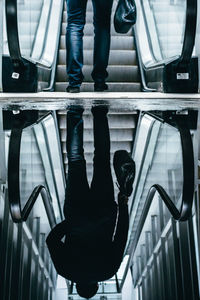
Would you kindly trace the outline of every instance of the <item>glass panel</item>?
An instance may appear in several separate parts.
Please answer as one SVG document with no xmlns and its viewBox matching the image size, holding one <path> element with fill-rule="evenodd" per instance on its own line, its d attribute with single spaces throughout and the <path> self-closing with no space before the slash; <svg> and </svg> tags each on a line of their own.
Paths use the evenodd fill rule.
<svg viewBox="0 0 200 300">
<path fill-rule="evenodd" d="M 138 132 L 137 139 L 137 143 L 135 143 L 135 147 L 133 151 L 133 158 L 135 162 L 136 168 L 136 173 L 134 182 L 133 186 L 133 190 L 136 190 L 137 188 L 137 179 L 140 173 L 140 168 L 142 167 L 143 163 L 144 152 L 145 150 L 150 128 L 154 120 L 153 119 L 153 118 L 148 115 L 145 115 L 141 118 L 139 126 L 142 129 Z M 131 200 L 134 198 L 131 199 L 130 197 L 129 202 L 130 208 L 132 204 Z"/>
<path fill-rule="evenodd" d="M 57 189 L 57 196 L 62 207 L 63 204 L 64 206 L 65 188 L 65 187 L 63 183 L 65 182 L 65 175 L 63 171 L 64 171 L 61 163 L 62 162 L 61 151 L 60 146 L 59 148 L 60 143 L 59 138 L 59 133 L 56 126 L 54 118 L 50 115 L 44 119 L 42 123 L 46 134 L 46 141 L 48 141 L 48 147 L 50 154 L 52 166 L 54 174 L 54 179 L 56 183 L 55 185 Z M 56 148 L 55 146 L 55 142 L 57 146 Z"/>
<path fill-rule="evenodd" d="M 140 175 L 137 179 L 137 189 L 133 200 L 134 204 L 130 216 L 129 238 L 133 236 L 135 231 L 130 228 L 137 228 L 138 223 L 146 200 L 149 189 L 154 184 L 159 184 L 163 187 L 179 210 L 182 199 L 183 180 L 182 155 L 182 151 L 180 135 L 177 129 L 167 124 L 164 124 L 156 120 L 150 133 L 148 147 L 146 151 L 142 170 Z M 140 127 L 140 131 L 143 131 L 142 127 Z M 135 145 L 139 144 L 138 140 Z M 137 135 L 141 137 L 142 139 L 142 135 Z"/>
<path fill-rule="evenodd" d="M 35 138 L 33 130 L 30 128 L 28 128 L 23 130 L 22 138 L 21 142 L 20 161 L 20 191 L 22 208 L 23 208 L 29 197 L 34 188 L 35 187 L 40 184 L 46 185 L 45 184 L 45 174 L 42 162 L 37 144 Z"/>
<path fill-rule="evenodd" d="M 65 194 L 64 177 L 62 177 L 62 165 L 58 138 L 56 134 L 54 119 L 51 114 L 49 115 L 39 123 L 27 128 L 23 130 L 21 143 L 20 160 L 20 191 L 22 208 L 23 208 L 34 188 L 39 185 L 44 185 L 48 189 L 50 193 L 55 215 L 58 223 L 61 218 L 61 211 L 60 207 L 63 203 Z M 42 198 L 40 196 L 34 207 L 33 215 L 42 217 L 41 222 L 45 224 L 48 224 L 46 213 L 44 209 Z M 52 151 L 49 151 L 48 137 L 51 139 L 54 146 Z M 50 126 L 43 126 L 47 121 Z M 53 150 L 54 157 L 50 158 Z M 54 173 L 53 166 L 57 166 Z M 59 182 L 57 187 L 58 180 Z"/>
<path fill-rule="evenodd" d="M 62 15 L 63 5 L 63 0 L 39 0 L 35 1 L 27 0 L 17 0 L 17 8 L 18 28 L 20 48 L 22 56 L 30 59 L 48 67 L 52 66 L 54 59 L 55 52 L 57 48 L 58 41 L 60 29 L 60 24 Z M 3 54 L 9 54 L 7 36 L 6 23 L 5 10 L 3 10 Z"/>
<path fill-rule="evenodd" d="M 142 0 L 141 3 L 144 12 L 145 20 L 148 29 L 148 33 L 151 41 L 151 44 L 155 58 L 158 61 L 164 60 L 181 54 L 183 42 L 185 26 L 186 8 L 186 0 L 167 0 L 163 1 L 157 0 Z"/>
<path fill-rule="evenodd" d="M 18 16 L 18 26 L 20 45 L 22 55 L 26 57 L 31 57 L 31 53 L 33 48 L 33 46 L 39 23 L 43 5 L 44 5 L 45 0 L 39 0 L 35 1 L 27 0 L 18 0 L 17 2 Z"/>
<path fill-rule="evenodd" d="M 133 200 L 132 200 L 134 204 L 132 210 L 130 214 L 129 239 L 133 231 L 131 228 L 136 228 L 134 223 L 134 227 L 133 226 L 133 222 L 135 222 L 136 215 L 137 217 L 137 222 L 139 221 L 138 218 L 138 212 L 139 210 L 140 214 L 146 200 L 145 196 L 147 195 L 148 191 L 150 187 L 149 185 L 146 185 L 146 178 L 149 168 L 151 165 L 158 135 L 160 128 L 160 122 L 156 121 L 155 120 L 152 130 L 150 130 L 148 138 L 148 142 L 147 147 L 143 153 L 143 165 L 140 174 L 137 179 L 137 187 L 136 192 L 133 196 Z M 140 137 L 143 141 L 143 128 L 144 127 L 140 126 L 140 130 L 138 130 L 142 133 L 137 136 Z M 144 197 L 142 192 L 146 192 Z M 137 146 L 138 144 L 138 138 L 136 144 Z M 153 184 L 157 183 L 154 180 Z"/>
<path fill-rule="evenodd" d="M 140 180 L 140 187 L 137 192 L 137 196 L 135 196 L 140 198 L 140 202 L 145 202 L 149 189 L 152 185 L 156 183 L 161 185 L 166 191 L 174 202 L 176 205 L 182 194 L 183 180 L 182 157 L 182 151 L 181 144 L 180 135 L 177 129 L 166 124 L 161 124 L 158 120 L 154 125 L 154 129 L 152 132 L 145 161 L 144 166 Z M 154 133 L 155 128 L 160 126 L 158 135 L 156 139 Z"/>
</svg>

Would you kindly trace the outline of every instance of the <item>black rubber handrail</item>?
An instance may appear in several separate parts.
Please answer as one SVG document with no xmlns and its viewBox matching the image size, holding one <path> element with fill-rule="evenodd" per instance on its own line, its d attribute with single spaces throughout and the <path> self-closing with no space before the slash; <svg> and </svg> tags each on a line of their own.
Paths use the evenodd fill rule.
<svg viewBox="0 0 200 300">
<path fill-rule="evenodd" d="M 196 33 L 197 15 L 197 0 L 187 0 L 186 7 L 186 22 L 185 29 L 184 40 L 182 49 L 182 53 L 180 58 L 180 62 L 183 63 L 189 63 L 191 59 L 194 46 L 195 42 Z"/>
<path fill-rule="evenodd" d="M 8 194 L 10 211 L 13 222 L 19 223 L 25 221 L 26 221 L 39 195 L 41 195 L 47 215 L 51 229 L 56 225 L 56 219 L 53 208 L 50 196 L 48 191 L 46 187 L 42 185 L 39 185 L 34 188 L 32 192 L 23 209 L 21 208 L 20 191 L 20 150 L 22 134 L 24 126 L 24 123 L 17 120 L 14 125 L 14 129 L 12 129 L 11 134 L 9 145 L 8 164 Z"/>
<path fill-rule="evenodd" d="M 6 3 L 6 21 L 7 31 L 8 45 L 9 51 L 13 64 L 14 68 L 18 69 L 24 67 L 24 65 L 21 54 L 20 47 L 18 29 L 17 7 L 17 0 L 6 0 L 5 5 Z"/>
<path fill-rule="evenodd" d="M 192 54 L 194 47 L 196 34 L 197 14 L 197 0 L 186 0 L 186 13 L 185 24 L 184 37 L 182 49 L 181 54 L 178 60 L 178 64 L 183 64 L 181 65 L 187 64 L 191 61 Z M 148 31 L 150 30 L 147 25 L 148 23 L 144 9 L 143 3 L 141 0 L 141 5 L 143 9 L 143 13 L 145 22 L 146 25 L 148 38 L 150 42 L 150 47 L 152 55 L 155 58 L 153 51 L 153 48 L 151 44 L 150 32 Z M 165 64 L 165 60 L 162 61 L 163 67 Z M 154 67 L 152 66 L 149 68 L 151 69 Z M 177 59 L 178 58 L 174 59 L 177 60 Z"/>
<path fill-rule="evenodd" d="M 182 201 L 180 209 L 179 211 L 176 206 L 169 196 L 165 190 L 161 185 L 157 184 L 152 185 L 148 193 L 139 223 L 137 227 L 136 233 L 134 238 L 131 243 L 130 248 L 130 253 L 128 262 L 125 269 L 123 278 L 120 284 L 120 290 L 122 290 L 123 285 L 125 281 L 126 275 L 131 265 L 131 263 L 141 232 L 149 210 L 151 203 L 156 192 L 158 192 L 162 200 L 167 207 L 171 215 L 175 220 L 182 221 L 187 221 L 191 217 L 194 191 L 194 159 L 192 139 L 189 128 L 185 127 L 185 122 L 178 116 L 175 117 L 175 122 L 180 134 L 182 150 L 183 168 L 183 178 Z M 161 120 L 157 118 L 161 122 L 163 121 Z"/>
</svg>

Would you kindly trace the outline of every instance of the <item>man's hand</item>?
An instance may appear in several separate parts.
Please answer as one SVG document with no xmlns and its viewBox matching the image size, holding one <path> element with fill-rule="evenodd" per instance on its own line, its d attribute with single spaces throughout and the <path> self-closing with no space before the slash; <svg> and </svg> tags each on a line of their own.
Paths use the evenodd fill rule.
<svg viewBox="0 0 200 300">
<path fill-rule="evenodd" d="M 128 197 L 120 192 L 118 194 L 118 202 L 119 206 L 121 204 L 127 204 L 128 202 Z"/>
</svg>

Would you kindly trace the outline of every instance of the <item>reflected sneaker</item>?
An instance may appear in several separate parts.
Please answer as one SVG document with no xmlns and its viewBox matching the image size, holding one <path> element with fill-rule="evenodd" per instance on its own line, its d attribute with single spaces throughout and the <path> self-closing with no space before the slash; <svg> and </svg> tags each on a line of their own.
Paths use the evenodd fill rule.
<svg viewBox="0 0 200 300">
<path fill-rule="evenodd" d="M 91 109 L 91 111 L 93 115 L 106 114 L 108 113 L 108 107 L 105 105 L 95 105 L 97 106 L 93 106 Z"/>
<path fill-rule="evenodd" d="M 79 93 L 80 91 L 80 87 L 78 86 L 71 86 L 69 85 L 66 90 L 68 93 Z"/>
<path fill-rule="evenodd" d="M 95 82 L 94 87 L 94 91 L 99 92 L 103 91 L 108 90 L 108 85 L 104 83 L 106 82 Z"/>
<path fill-rule="evenodd" d="M 133 184 L 135 176 L 135 163 L 131 157 L 126 150 L 119 150 L 114 153 L 113 162 L 115 172 L 119 186 L 119 188 L 120 192 L 128 197 L 131 195 L 133 188 Z"/>
</svg>

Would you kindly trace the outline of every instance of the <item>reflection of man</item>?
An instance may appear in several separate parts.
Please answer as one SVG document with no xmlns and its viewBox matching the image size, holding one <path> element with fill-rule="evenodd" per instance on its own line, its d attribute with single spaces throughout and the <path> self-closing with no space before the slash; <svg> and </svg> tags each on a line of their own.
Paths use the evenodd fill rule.
<svg viewBox="0 0 200 300">
<path fill-rule="evenodd" d="M 120 189 L 118 197 L 118 206 L 114 200 L 114 191 L 110 165 L 110 141 L 107 117 L 107 108 L 103 107 L 96 107 L 92 109 L 94 124 L 94 172 L 91 187 L 89 187 L 86 175 L 86 162 L 84 158 L 83 141 L 83 122 L 82 117 L 83 109 L 75 107 L 68 111 L 67 116 L 67 151 L 69 167 L 64 212 L 66 220 L 59 224 L 52 230 L 47 238 L 47 243 L 53 262 L 58 273 L 64 277 L 76 283 L 77 291 L 81 297 L 89 298 L 96 294 L 98 287 L 98 282 L 106 280 L 112 277 L 117 271 L 121 263 L 127 238 L 128 226 L 128 210 L 127 201 L 132 191 L 132 187 L 135 171 L 135 164 L 126 151 L 117 151 L 114 156 L 114 166 Z M 65 236 L 64 243 L 60 240 Z"/>
<path fill-rule="evenodd" d="M 80 91 L 80 87 L 83 79 L 82 69 L 83 63 L 83 31 L 85 23 L 86 15 L 86 10 L 87 0 L 66 0 L 67 4 L 68 21 L 66 36 L 67 58 L 67 73 L 69 77 L 69 85 L 67 88 L 67 92 L 76 93 Z M 105 83 L 105 80 L 108 75 L 107 71 L 106 71 L 108 63 L 109 54 L 110 46 L 110 23 L 113 0 L 92 0 L 93 7 L 94 11 L 94 17 L 93 21 L 94 25 L 94 55 L 93 59 L 94 67 L 92 73 L 92 77 L 95 83 L 94 86 L 95 91 L 103 91 L 108 89 L 108 87 Z"/>
</svg>

